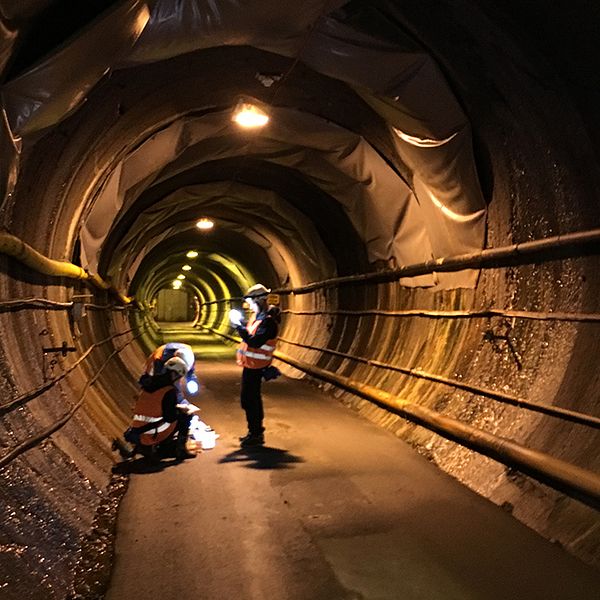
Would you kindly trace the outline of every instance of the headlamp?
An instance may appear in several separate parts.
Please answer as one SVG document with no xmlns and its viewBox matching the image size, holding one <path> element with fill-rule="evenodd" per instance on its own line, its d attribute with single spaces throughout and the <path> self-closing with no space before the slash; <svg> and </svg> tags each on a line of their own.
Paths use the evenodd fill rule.
<svg viewBox="0 0 600 600">
<path fill-rule="evenodd" d="M 193 395 L 197 393 L 199 389 L 199 387 L 198 382 L 192 379 L 192 380 L 187 381 L 186 386 L 187 391 L 188 393 Z"/>
</svg>

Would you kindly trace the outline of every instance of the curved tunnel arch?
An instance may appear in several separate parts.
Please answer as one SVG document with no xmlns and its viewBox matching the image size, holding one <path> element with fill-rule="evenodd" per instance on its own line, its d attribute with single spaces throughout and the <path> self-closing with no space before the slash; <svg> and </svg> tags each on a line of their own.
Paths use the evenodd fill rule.
<svg viewBox="0 0 600 600">
<path fill-rule="evenodd" d="M 272 192 L 252 189 L 229 183 L 182 188 L 153 206 L 152 214 L 140 215 L 140 222 L 131 227 L 127 237 L 116 248 L 118 255 L 123 256 L 123 260 L 136 261 L 162 237 L 177 235 L 194 228 L 199 217 L 210 217 L 215 224 L 215 230 L 208 234 L 212 238 L 218 238 L 222 231 L 231 231 L 263 247 L 278 271 L 282 281 L 289 277 L 296 282 L 306 282 L 307 278 L 294 273 L 294 258 L 290 254 L 290 250 L 303 258 L 305 273 L 313 280 L 335 273 L 332 262 L 323 243 L 315 231 L 314 225 Z M 141 237 L 142 232 L 149 234 L 149 242 Z"/>
<path fill-rule="evenodd" d="M 322 243 L 326 245 L 328 253 L 334 258 L 338 274 L 343 275 L 367 269 L 367 257 L 360 254 L 363 250 L 358 235 L 337 202 L 321 189 L 305 179 L 296 171 L 288 167 L 253 159 L 245 156 L 240 159 L 222 159 L 206 162 L 157 183 L 144 190 L 124 215 L 115 223 L 104 245 L 102 255 L 99 262 L 99 272 L 107 271 L 107 258 L 115 253 L 116 244 L 133 226 L 138 214 L 169 196 L 175 191 L 203 184 L 210 184 L 227 181 L 231 174 L 235 174 L 235 182 L 230 186 L 241 185 L 264 190 L 281 198 L 310 220 Z"/>
<path fill-rule="evenodd" d="M 438 374 L 593 414 L 599 384 L 585 374 L 598 349 L 594 325 L 509 319 L 463 319 L 386 316 L 383 311 L 443 311 L 494 308 L 544 312 L 597 312 L 599 284 L 595 251 L 558 260 L 516 263 L 481 272 L 474 289 L 410 289 L 391 282 L 284 297 L 284 337 L 290 341 L 315 346 L 316 350 L 281 343 L 285 351 L 321 367 L 356 379 L 557 455 L 589 469 L 597 468 L 597 433 L 583 434 L 575 427 L 488 403 L 483 397 L 404 374 L 378 369 L 322 350 L 364 355 L 369 359 Z M 364 139 L 392 175 L 415 189 L 421 146 L 408 149 L 390 127 L 398 125 L 387 111 L 388 99 L 324 75 L 298 61 L 249 47 L 203 49 L 165 60 L 116 71 L 90 91 L 87 102 L 52 129 L 25 137 L 16 186 L 2 206 L 2 223 L 44 253 L 59 259 L 73 256 L 78 231 L 94 196 L 122 161 L 177 119 L 211 117 L 228 109 L 240 92 L 277 106 L 279 115 L 295 107 Z M 494 247 L 597 227 L 598 140 L 576 95 L 583 92 L 557 86 L 558 75 L 498 17 L 499 8 L 454 7 L 459 17 L 448 20 L 445 12 L 428 17 L 411 5 L 400 8 L 378 1 L 374 10 L 389 17 L 385 31 L 407 30 L 435 58 L 475 131 L 477 165 L 486 164 L 488 197 L 487 247 Z M 156 177 L 136 183 L 131 211 L 122 214 L 107 239 L 98 265 L 101 275 L 110 273 L 121 284 L 132 261 L 117 255 L 120 242 L 146 209 L 181 189 L 235 179 L 234 186 L 270 191 L 306 217 L 333 261 L 336 275 L 373 272 L 387 266 L 373 260 L 348 216 L 318 178 L 284 163 L 269 162 L 261 156 L 210 155 L 219 145 L 209 140 L 201 161 L 182 159 Z M 54 460 L 65 477 L 56 522 L 69 523 L 68 510 L 74 505 L 96 506 L 96 491 L 104 489 L 111 460 L 107 440 L 122 428 L 147 346 L 132 344 L 111 360 L 111 376 L 101 375 L 73 425 L 68 425 L 41 451 L 32 451 L 25 462 L 12 464 L 10 472 L 33 497 L 45 498 L 53 475 L 35 480 L 40 467 Z M 593 534 L 579 539 L 573 531 L 590 531 L 590 514 L 573 502 L 535 485 L 529 490 L 515 484 L 502 467 L 412 424 L 392 417 L 349 395 L 343 396 L 362 413 L 391 428 L 457 478 L 494 501 L 514 504 L 517 516 L 548 537 L 559 539 L 587 561 L 594 561 Z M 37 308 L 33 318 L 24 312 L 2 314 L 2 387 L 11 398 L 28 391 L 52 374 L 41 367 L 38 349 L 72 341 L 80 351 L 143 320 L 137 313 L 93 311 L 80 318 Z M 245 277 L 274 287 L 290 285 L 273 267 L 266 252 L 250 242 L 257 263 L 247 263 L 248 239 L 233 229 L 209 238 L 186 232 L 167 238 L 142 256 L 129 290 L 143 293 L 147 273 L 160 266 L 161 258 L 195 247 L 207 255 L 213 252 L 239 265 Z M 5 429 L 19 432 L 60 417 L 64 398 L 76 399 L 125 336 L 96 348 L 78 378 L 70 378 L 46 397 L 9 416 Z M 63 301 L 91 292 L 80 284 L 30 274 L 10 258 L 0 257 L 2 295 L 6 299 L 40 297 Z M 284 75 L 291 69 L 276 97 L 255 75 Z M 88 528 L 92 510 L 68 530 L 74 536 Z M 357 18 L 356 29 L 373 35 L 375 26 Z M 58 356 L 53 374 L 67 367 L 71 358 Z M 174 222 L 194 217 L 193 208 L 172 216 Z M 99 292 L 91 301 L 103 304 L 109 297 Z M 207 273 L 226 274 L 214 262 Z M 352 2 L 347 10 L 351 12 L 365 3 Z M 74 493 L 80 478 L 88 483 Z M 150 239 L 162 229 L 146 231 Z M 368 311 L 359 316 L 342 311 Z"/>
</svg>

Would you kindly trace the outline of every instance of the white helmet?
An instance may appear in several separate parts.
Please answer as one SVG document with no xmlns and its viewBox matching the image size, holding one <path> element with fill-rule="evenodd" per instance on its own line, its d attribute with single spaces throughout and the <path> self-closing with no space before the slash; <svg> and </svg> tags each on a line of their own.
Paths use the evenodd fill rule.
<svg viewBox="0 0 600 600">
<path fill-rule="evenodd" d="M 173 357 L 166 361 L 165 365 L 165 369 L 173 371 L 180 377 L 185 376 L 188 371 L 188 367 L 186 363 L 182 358 L 178 357 Z"/>
<path fill-rule="evenodd" d="M 269 295 L 268 294 L 272 291 L 261 284 L 255 284 L 247 290 L 245 294 L 244 293 L 244 298 L 256 298 Z"/>
<path fill-rule="evenodd" d="M 174 356 L 182 359 L 186 364 L 189 370 L 194 366 L 195 360 L 195 356 L 192 349 L 188 346 L 189 347 L 183 347 L 179 348 L 175 351 Z"/>
</svg>

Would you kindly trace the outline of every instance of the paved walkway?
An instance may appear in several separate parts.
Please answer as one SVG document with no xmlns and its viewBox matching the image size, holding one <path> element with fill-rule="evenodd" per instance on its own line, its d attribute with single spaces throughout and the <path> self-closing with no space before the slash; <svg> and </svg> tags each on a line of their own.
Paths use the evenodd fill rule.
<svg viewBox="0 0 600 600">
<path fill-rule="evenodd" d="M 149 598 L 208 600 L 589 600 L 600 598 L 600 575 L 531 531 L 496 506 L 460 485 L 387 431 L 383 431 L 310 385 L 283 378 L 264 384 L 268 446 L 261 450 L 240 451 L 236 437 L 244 432 L 244 416 L 238 404 L 239 372 L 230 357 L 212 361 L 198 360 L 198 374 L 205 387 L 200 401 L 203 419 L 221 434 L 217 447 L 181 464 L 168 463 L 152 471 L 139 460 L 131 463 L 131 483 L 120 509 L 114 570 L 107 600 L 125 600 Z"/>
</svg>

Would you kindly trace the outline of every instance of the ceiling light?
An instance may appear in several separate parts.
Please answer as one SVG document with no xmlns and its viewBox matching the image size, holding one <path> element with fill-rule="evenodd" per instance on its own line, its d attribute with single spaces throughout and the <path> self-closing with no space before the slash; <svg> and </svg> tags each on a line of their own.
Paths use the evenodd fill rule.
<svg viewBox="0 0 600 600">
<path fill-rule="evenodd" d="M 181 274 L 179 274 L 178 276 L 177 274 L 177 279 L 180 280 L 181 280 L 185 279 L 185 275 Z"/>
<path fill-rule="evenodd" d="M 189 265 L 186 264 L 182 266 L 182 270 L 185 271 L 189 271 L 193 268 Z"/>
<path fill-rule="evenodd" d="M 269 122 L 269 117 L 266 112 L 254 105 L 246 102 L 239 102 L 235 109 L 232 120 L 243 128 L 255 128 L 264 126 Z"/>
<path fill-rule="evenodd" d="M 208 230 L 213 228 L 214 224 L 215 223 L 211 220 L 206 218 L 202 218 L 196 223 L 196 227 L 197 227 L 202 230 Z"/>
<path fill-rule="evenodd" d="M 180 289 L 182 285 L 182 281 L 181 281 L 177 279 L 173 281 L 172 284 L 173 289 Z"/>
<path fill-rule="evenodd" d="M 192 259 L 197 257 L 198 256 L 198 252 L 194 250 L 191 250 L 186 253 L 186 257 Z"/>
</svg>

